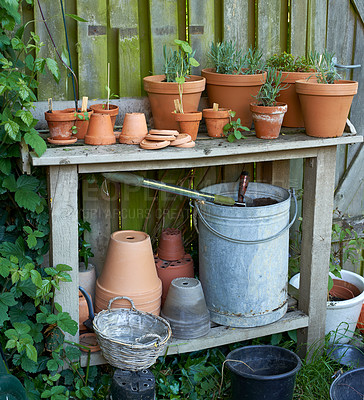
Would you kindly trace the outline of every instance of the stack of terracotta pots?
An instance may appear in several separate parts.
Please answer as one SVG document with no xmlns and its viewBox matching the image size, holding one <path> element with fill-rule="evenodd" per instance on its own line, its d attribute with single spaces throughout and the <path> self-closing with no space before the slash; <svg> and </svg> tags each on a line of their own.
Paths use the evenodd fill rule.
<svg viewBox="0 0 364 400">
<path fill-rule="evenodd" d="M 110 239 L 106 257 L 102 272 L 96 283 L 95 310 L 97 312 L 107 308 L 110 299 L 120 296 L 126 296 L 132 299 L 135 305 L 138 310 L 154 314 L 159 316 L 160 310 L 162 289 L 162 285 L 161 281 L 158 277 L 155 266 L 153 253 L 149 235 L 143 232 L 128 230 L 117 231 L 112 234 Z M 113 302 L 112 308 L 130 308 L 130 303 L 125 300 L 118 300 Z"/>
<path fill-rule="evenodd" d="M 170 285 L 173 279 L 181 277 L 194 277 L 194 269 L 192 257 L 188 254 L 185 253 L 182 239 L 181 230 L 169 228 L 163 231 L 159 240 L 158 255 L 155 256 L 155 263 L 158 275 L 162 282 L 162 306 L 166 299 Z"/>
</svg>

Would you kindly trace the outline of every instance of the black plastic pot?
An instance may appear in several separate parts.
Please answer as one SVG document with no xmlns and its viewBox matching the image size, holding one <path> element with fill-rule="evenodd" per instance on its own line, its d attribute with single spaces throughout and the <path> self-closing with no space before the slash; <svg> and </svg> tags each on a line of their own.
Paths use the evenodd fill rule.
<svg viewBox="0 0 364 400">
<path fill-rule="evenodd" d="M 231 373 L 232 387 L 232 400 L 291 400 L 293 396 L 294 387 L 296 375 L 301 366 L 300 358 L 294 353 L 281 347 L 265 345 L 258 345 L 239 348 L 229 353 L 225 359 L 234 361 L 227 361 L 226 364 Z"/>
<path fill-rule="evenodd" d="M 364 368 L 360 368 L 346 372 L 336 379 L 332 384 L 330 388 L 330 400 L 362 400 L 364 397 Z"/>
</svg>

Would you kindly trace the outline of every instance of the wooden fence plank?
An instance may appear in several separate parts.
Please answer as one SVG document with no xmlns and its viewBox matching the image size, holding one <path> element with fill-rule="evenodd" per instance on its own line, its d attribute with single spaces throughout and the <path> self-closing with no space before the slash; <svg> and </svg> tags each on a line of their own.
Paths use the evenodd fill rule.
<svg viewBox="0 0 364 400">
<path fill-rule="evenodd" d="M 138 0 L 110 0 L 109 6 L 110 14 L 110 23 L 111 29 L 117 29 L 118 33 L 118 62 L 119 84 L 119 96 L 124 97 L 141 96 L 141 87 L 140 82 L 141 78 L 140 67 L 139 25 L 138 14 Z"/>
<path fill-rule="evenodd" d="M 87 96 L 91 99 L 94 98 L 106 98 L 107 94 L 105 87 L 107 84 L 107 13 L 106 2 L 102 0 L 94 0 L 91 8 L 88 0 L 77 0 L 77 12 L 79 16 L 87 20 L 87 23 L 78 23 L 78 50 L 79 72 L 79 89 L 80 97 Z M 112 82 L 113 76 L 110 77 Z"/>
<path fill-rule="evenodd" d="M 316 51 L 322 53 L 326 46 L 326 40 L 327 18 L 327 0 L 309 0 L 308 5 L 307 37 L 307 49 L 308 53 L 312 51 Z"/>
<path fill-rule="evenodd" d="M 306 55 L 306 40 L 307 20 L 308 0 L 301 0 L 297 1 L 291 1 L 290 16 L 290 31 L 289 46 L 288 51 L 296 56 L 302 56 Z"/>
<path fill-rule="evenodd" d="M 38 100 L 47 100 L 47 98 L 52 98 L 55 100 L 66 100 L 68 97 L 67 85 L 71 84 L 71 80 L 68 80 L 66 68 L 60 63 L 48 34 L 41 15 L 38 5 L 34 5 L 35 25 L 35 32 L 39 35 L 40 39 L 44 44 L 39 53 L 39 57 L 47 57 L 55 59 L 58 62 L 60 71 L 60 83 L 56 82 L 48 71 L 44 74 L 39 74 L 38 79 L 39 83 L 38 94 Z M 64 29 L 60 3 L 53 1 L 43 1 L 41 5 L 45 20 L 48 26 L 59 53 L 62 54 L 62 48 L 66 49 L 66 45 Z"/>
<path fill-rule="evenodd" d="M 215 5 L 215 0 L 209 0 L 201 1 L 199 0 L 189 0 L 189 41 L 193 49 L 196 50 L 196 56 L 201 66 L 192 68 L 192 74 L 201 75 L 201 69 L 207 67 L 209 49 L 211 44 L 214 40 L 214 27 Z"/>
<path fill-rule="evenodd" d="M 272 54 L 279 53 L 287 49 L 287 28 L 288 24 L 287 5 L 287 0 L 259 0 L 257 3 L 257 25 L 256 29 L 257 41 L 257 45 L 263 52 L 265 58 L 269 58 Z"/>
<path fill-rule="evenodd" d="M 224 0 L 223 5 L 223 39 L 237 41 L 239 48 L 241 48 L 245 51 L 251 46 L 255 46 L 255 4 L 254 0 Z"/>
<path fill-rule="evenodd" d="M 178 38 L 178 3 L 173 0 L 151 0 L 149 3 L 150 21 L 151 29 L 151 46 L 152 68 L 152 74 L 162 74 L 163 72 L 164 59 L 163 54 L 163 47 L 166 43 L 167 47 L 174 46 L 174 39 Z"/>
</svg>

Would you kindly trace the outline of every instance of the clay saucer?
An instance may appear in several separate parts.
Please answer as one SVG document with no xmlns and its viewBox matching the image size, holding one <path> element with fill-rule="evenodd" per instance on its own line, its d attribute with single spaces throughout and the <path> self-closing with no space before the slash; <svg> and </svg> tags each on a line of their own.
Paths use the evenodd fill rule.
<svg viewBox="0 0 364 400">
<path fill-rule="evenodd" d="M 163 141 L 152 141 L 145 139 L 140 143 L 140 147 L 144 149 L 148 149 L 152 150 L 159 149 L 166 147 L 170 144 L 170 141 L 167 140 Z"/>
<path fill-rule="evenodd" d="M 191 136 L 189 134 L 185 133 L 182 133 L 178 135 L 171 145 L 172 146 L 178 146 L 191 141 Z"/>
<path fill-rule="evenodd" d="M 145 136 L 145 139 L 149 140 L 158 141 L 168 140 L 169 141 L 174 141 L 176 138 L 176 136 L 172 135 L 165 135 L 149 134 Z"/>
<path fill-rule="evenodd" d="M 94 333 L 84 333 L 79 336 L 79 344 L 80 344 L 89 348 L 91 352 L 95 352 L 100 351 L 100 346 L 97 340 L 96 334 Z M 82 351 L 87 352 L 87 350 L 81 347 L 80 348 Z"/>
<path fill-rule="evenodd" d="M 52 144 L 60 145 L 64 145 L 76 143 L 77 142 L 77 138 L 68 139 L 64 140 L 56 139 L 47 138 L 47 141 Z"/>
<path fill-rule="evenodd" d="M 175 146 L 175 147 L 184 148 L 190 148 L 195 147 L 195 141 L 190 141 L 186 143 L 184 143 L 180 145 Z"/>
<path fill-rule="evenodd" d="M 169 136 L 171 135 L 178 136 L 179 132 L 176 130 L 164 130 L 154 129 L 150 129 L 149 134 L 152 135 L 165 135 Z"/>
</svg>

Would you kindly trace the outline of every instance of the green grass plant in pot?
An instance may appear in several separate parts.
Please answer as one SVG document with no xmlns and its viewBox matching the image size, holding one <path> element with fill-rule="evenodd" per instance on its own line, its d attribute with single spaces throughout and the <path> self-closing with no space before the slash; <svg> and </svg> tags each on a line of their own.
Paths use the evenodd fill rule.
<svg viewBox="0 0 364 400">
<path fill-rule="evenodd" d="M 272 67 L 276 68 L 278 72 L 281 72 L 283 80 L 287 86 L 286 90 L 280 92 L 277 99 L 279 101 L 287 104 L 288 108 L 283 120 L 282 126 L 289 127 L 304 127 L 304 122 L 298 95 L 296 92 L 295 83 L 298 80 L 307 79 L 314 75 L 315 71 L 312 59 L 311 57 L 295 57 L 291 54 L 284 52 L 281 54 L 275 54 L 268 59 L 266 63 L 268 67 Z"/>
<path fill-rule="evenodd" d="M 274 139 L 278 138 L 282 124 L 283 118 L 287 110 L 287 104 L 281 102 L 277 102 L 277 98 L 280 92 L 288 87 L 282 82 L 282 73 L 277 71 L 275 68 L 267 67 L 267 78 L 265 83 L 261 87 L 256 97 L 256 102 L 251 103 L 250 106 L 253 118 L 256 136 L 262 139 Z"/>
<path fill-rule="evenodd" d="M 251 100 L 251 96 L 257 95 L 261 86 L 265 82 L 266 76 L 264 69 L 264 63 L 262 57 L 262 52 L 258 49 L 249 48 L 246 53 L 237 47 L 236 42 L 230 41 L 224 41 L 220 43 L 212 43 L 209 54 L 209 58 L 213 65 L 213 68 L 206 68 L 201 71 L 202 76 L 206 78 L 206 82 L 207 90 L 210 106 L 214 103 L 218 103 L 220 107 L 231 109 L 236 111 L 236 116 L 241 119 L 241 124 L 250 128 L 252 124 L 252 116 L 249 107 Z"/>
<path fill-rule="evenodd" d="M 164 48 L 164 74 L 148 76 L 143 79 L 144 88 L 148 94 L 149 99 L 153 116 L 154 126 L 157 129 L 178 129 L 178 125 L 172 113 L 175 108 L 174 100 L 179 100 L 183 108 L 183 113 L 195 112 L 197 111 L 202 92 L 205 88 L 206 79 L 202 77 L 190 74 L 191 67 L 200 65 L 194 57 L 195 53 L 186 41 L 175 39 L 173 44 L 177 45 L 177 50 L 167 50 L 166 45 Z"/>
<path fill-rule="evenodd" d="M 333 60 L 333 55 L 325 51 L 322 55 L 314 57 L 314 61 L 317 72 L 309 79 L 296 81 L 296 91 L 299 96 L 307 135 L 317 137 L 337 137 L 342 136 L 348 116 L 353 98 L 357 92 L 358 86 L 358 82 L 347 80 L 341 80 L 339 75 L 336 71 Z"/>
</svg>

